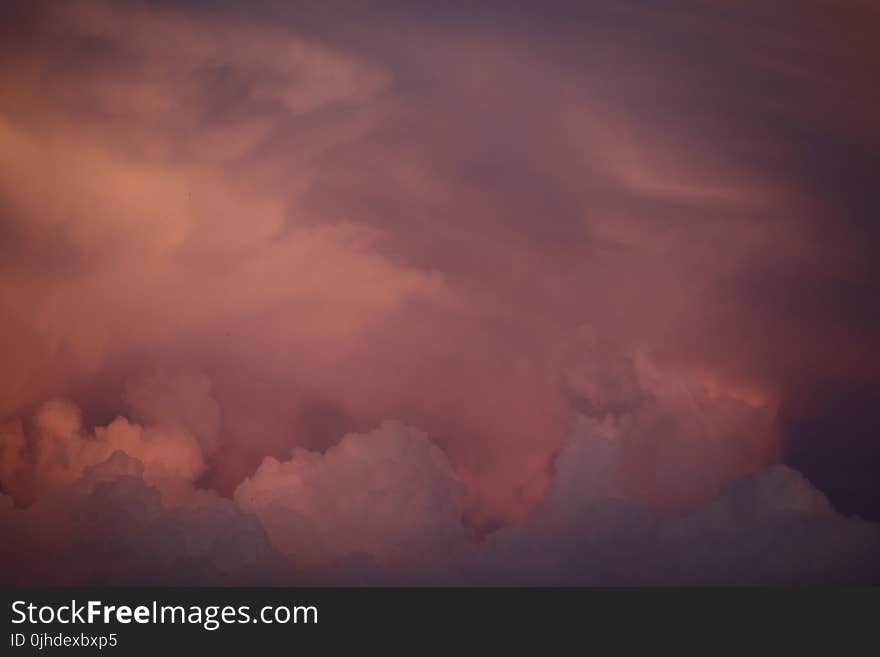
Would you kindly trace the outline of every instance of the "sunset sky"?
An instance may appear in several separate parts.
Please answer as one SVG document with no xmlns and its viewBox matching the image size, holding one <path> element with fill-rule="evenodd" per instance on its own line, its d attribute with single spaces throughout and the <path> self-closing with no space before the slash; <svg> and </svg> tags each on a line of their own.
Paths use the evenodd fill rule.
<svg viewBox="0 0 880 657">
<path fill-rule="evenodd" d="M 0 364 L 0 581 L 5 583 L 630 584 L 880 583 L 880 112 L 880 3 L 870 0 L 760 2 L 731 0 L 486 2 L 230 1 L 27 1 L 0 4 Z"/>
</svg>

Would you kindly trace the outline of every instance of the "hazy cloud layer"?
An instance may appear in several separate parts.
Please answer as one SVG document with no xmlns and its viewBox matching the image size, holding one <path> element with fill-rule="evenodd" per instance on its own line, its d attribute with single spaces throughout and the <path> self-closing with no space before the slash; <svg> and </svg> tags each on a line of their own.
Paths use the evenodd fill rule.
<svg viewBox="0 0 880 657">
<path fill-rule="evenodd" d="M 873 3 L 805 3 L 769 10 L 758 3 L 674 2 L 664 11 L 631 2 L 551 3 L 541 12 L 491 3 L 467 13 L 419 2 L 366 9 L 360 3 L 330 2 L 308 9 L 285 3 L 110 2 L 8 3 L 0 32 L 0 488 L 17 540 L 3 569 L 68 540 L 78 553 L 103 536 L 113 553 L 70 577 L 102 581 L 160 573 L 170 581 L 185 578 L 187 559 L 205 562 L 197 581 L 290 577 L 291 581 L 648 582 L 819 582 L 871 577 L 877 526 L 848 516 L 852 508 L 876 518 L 876 434 L 868 394 L 841 411 L 841 391 L 873 389 L 878 370 L 877 268 L 874 251 L 879 101 L 875 88 L 877 10 Z M 848 513 L 842 516 L 786 461 L 801 463 L 813 481 L 830 481 Z M 52 581 L 34 562 L 18 577 Z M 41 529 L 66 514 L 66 520 L 52 537 Z"/>
</svg>

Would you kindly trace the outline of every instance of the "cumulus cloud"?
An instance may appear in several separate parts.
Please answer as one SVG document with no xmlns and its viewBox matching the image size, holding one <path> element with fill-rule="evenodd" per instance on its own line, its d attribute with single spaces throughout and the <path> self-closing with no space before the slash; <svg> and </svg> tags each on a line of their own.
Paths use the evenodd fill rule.
<svg viewBox="0 0 880 657">
<path fill-rule="evenodd" d="M 259 517 L 277 548 L 296 557 L 303 566 L 313 566 L 363 552 L 383 567 L 403 566 L 422 561 L 426 554 L 448 554 L 461 548 L 467 533 L 462 525 L 463 489 L 446 457 L 422 432 L 397 422 L 388 421 L 368 434 L 350 434 L 322 454 L 295 448 L 290 460 L 281 462 L 267 457 L 254 474 L 236 489 L 234 499 L 240 508 Z"/>
<path fill-rule="evenodd" d="M 11 539 L 3 544 L 4 582 L 97 583 L 143 582 L 202 583 L 261 581 L 320 584 L 421 583 L 576 585 L 836 584 L 874 580 L 879 574 L 874 556 L 880 547 L 880 525 L 837 514 L 822 493 L 797 472 L 779 464 L 726 484 L 719 492 L 684 511 L 659 508 L 627 493 L 620 482 L 623 440 L 611 421 L 581 415 L 574 419 L 556 463 L 548 494 L 523 526 L 499 529 L 478 541 L 462 522 L 463 489 L 444 454 L 420 431 L 391 420 L 367 434 L 350 434 L 324 453 L 296 449 L 287 462 L 268 458 L 236 491 L 233 501 L 203 492 L 198 504 L 163 503 L 160 492 L 145 481 L 146 466 L 119 450 L 87 468 L 73 483 L 61 483 L 26 509 L 16 507 L 8 496 L 0 497 L 0 524 Z"/>
<path fill-rule="evenodd" d="M 257 519 L 243 514 L 228 500 L 215 498 L 194 508 L 164 506 L 159 491 L 144 481 L 145 466 L 118 450 L 104 461 L 89 467 L 77 481 L 57 488 L 26 509 L 14 508 L 8 496 L 0 496 L 0 522 L 6 539 L 1 549 L 0 573 L 5 584 L 200 584 L 277 582 L 279 576 L 290 578 L 295 573 L 293 563 L 274 554 Z"/>
<path fill-rule="evenodd" d="M 511 583 L 536 585 L 806 585 L 876 581 L 878 573 L 875 555 L 880 545 L 880 525 L 836 513 L 825 496 L 797 472 L 783 465 L 775 465 L 726 484 L 719 493 L 684 511 L 658 509 L 624 493 L 619 484 L 621 442 L 607 422 L 581 416 L 574 421 L 557 462 L 557 470 L 546 499 L 524 527 L 502 529 L 489 537 L 468 568 L 466 579 L 486 584 Z"/>
<path fill-rule="evenodd" d="M 21 421 L 12 423 L 4 429 L 3 438 L 4 448 L 0 468 L 4 489 L 24 503 L 29 503 L 43 494 L 76 482 L 92 467 L 104 462 L 119 451 L 139 460 L 146 480 L 159 487 L 168 495 L 177 494 L 205 470 L 205 462 L 197 439 L 182 428 L 171 425 L 140 426 L 120 416 L 106 426 L 95 428 L 93 432 L 84 430 L 80 408 L 67 400 L 53 400 L 42 405 L 34 419 L 32 431 L 25 435 Z"/>
<path fill-rule="evenodd" d="M 562 387 L 574 407 L 583 414 L 576 423 L 594 422 L 597 433 L 611 435 L 621 469 L 616 484 L 620 489 L 662 505 L 686 504 L 715 493 L 724 482 L 741 476 L 772 461 L 776 444 L 772 404 L 768 399 L 755 398 L 735 388 L 720 387 L 702 378 L 699 373 L 665 368 L 641 348 L 626 350 L 612 340 L 600 338 L 590 327 L 580 327 L 561 348 L 559 371 Z M 563 450 L 561 467 L 567 467 L 565 459 L 577 457 Z"/>
</svg>

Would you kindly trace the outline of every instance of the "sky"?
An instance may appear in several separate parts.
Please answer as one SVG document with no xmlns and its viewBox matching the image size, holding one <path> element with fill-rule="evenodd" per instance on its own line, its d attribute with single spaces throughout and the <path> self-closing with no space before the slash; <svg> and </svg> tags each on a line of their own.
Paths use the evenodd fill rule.
<svg viewBox="0 0 880 657">
<path fill-rule="evenodd" d="M 876 215 L 880 158 L 880 3 L 869 0 L 765 2 L 715 0 L 445 3 L 441 2 L 73 1 L 4 2 L 0 14 L 0 522 L 0 580 L 10 583 L 633 585 L 853 584 L 880 583 L 880 272 Z"/>
</svg>

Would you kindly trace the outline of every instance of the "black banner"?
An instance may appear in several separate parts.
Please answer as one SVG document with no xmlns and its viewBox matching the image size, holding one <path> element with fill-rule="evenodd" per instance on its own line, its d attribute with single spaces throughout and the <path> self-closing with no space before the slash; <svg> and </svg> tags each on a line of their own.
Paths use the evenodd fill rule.
<svg viewBox="0 0 880 657">
<path fill-rule="evenodd" d="M 305 648 L 318 650 L 375 649 L 394 646 L 418 654 L 443 643 L 465 649 L 477 638 L 499 644 L 569 647 L 590 652 L 604 645 L 639 647 L 645 641 L 668 647 L 688 644 L 714 651 L 714 642 L 751 648 L 750 642 L 775 635 L 792 644 L 843 621 L 845 632 L 828 641 L 829 650 L 871 632 L 880 596 L 877 591 L 767 590 L 516 589 L 410 588 L 72 588 L 38 589 L 23 588 L 3 590 L 4 648 L 0 654 L 58 654 L 90 652 L 126 655 L 219 651 L 220 655 L 258 651 L 270 654 L 295 652 Z M 702 646 L 703 636 L 714 638 Z M 812 648 L 823 645 L 811 639 Z"/>
</svg>

